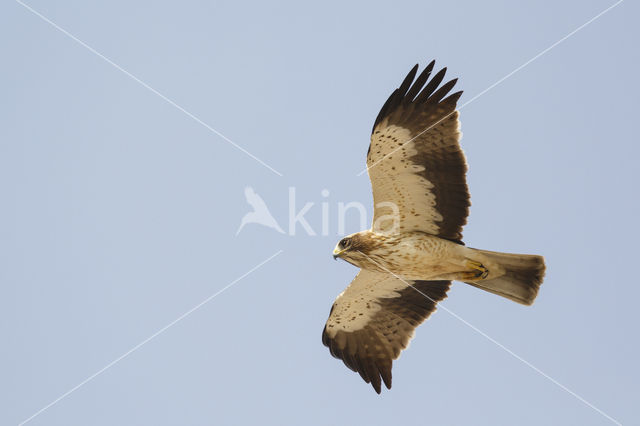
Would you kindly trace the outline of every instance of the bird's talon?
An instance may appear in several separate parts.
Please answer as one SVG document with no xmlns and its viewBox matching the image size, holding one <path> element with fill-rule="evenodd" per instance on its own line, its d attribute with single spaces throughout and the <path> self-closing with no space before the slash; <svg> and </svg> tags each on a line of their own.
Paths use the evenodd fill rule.
<svg viewBox="0 0 640 426">
<path fill-rule="evenodd" d="M 468 260 L 466 265 L 473 270 L 467 273 L 471 274 L 474 279 L 485 279 L 489 276 L 489 271 L 482 263 L 474 261 Z"/>
</svg>

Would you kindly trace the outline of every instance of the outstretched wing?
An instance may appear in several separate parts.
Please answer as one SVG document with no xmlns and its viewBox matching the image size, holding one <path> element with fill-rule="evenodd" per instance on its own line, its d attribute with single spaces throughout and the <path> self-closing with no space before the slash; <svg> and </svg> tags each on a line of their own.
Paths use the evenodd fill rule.
<svg viewBox="0 0 640 426">
<path fill-rule="evenodd" d="M 435 63 L 433 60 L 415 80 L 418 64 L 411 70 L 399 88 L 394 91 L 383 106 L 375 122 L 367 158 L 367 167 L 372 185 L 374 200 L 374 220 L 373 229 L 379 232 L 393 232 L 391 214 L 399 215 L 398 232 L 421 231 L 460 243 L 462 238 L 462 228 L 465 223 L 470 203 L 465 175 L 467 168 L 465 158 L 459 144 L 460 134 L 456 104 L 462 92 L 457 92 L 447 96 L 454 86 L 457 78 L 440 86 L 446 71 L 446 67 L 429 79 Z"/>
<path fill-rule="evenodd" d="M 392 361 L 398 358 L 402 350 L 406 348 L 414 333 L 415 328 L 425 320 L 435 311 L 437 302 L 445 298 L 451 281 L 403 281 L 390 274 L 361 270 L 344 292 L 339 295 L 333 305 L 322 335 L 323 344 L 330 348 L 331 355 L 342 360 L 348 368 L 359 373 L 366 383 L 371 383 L 376 392 L 380 394 L 382 380 L 390 390 L 392 378 Z"/>
</svg>

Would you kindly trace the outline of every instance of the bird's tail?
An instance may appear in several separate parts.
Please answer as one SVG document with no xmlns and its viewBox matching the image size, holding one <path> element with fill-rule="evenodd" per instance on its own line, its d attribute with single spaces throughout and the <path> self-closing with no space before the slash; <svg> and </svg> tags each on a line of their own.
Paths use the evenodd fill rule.
<svg viewBox="0 0 640 426">
<path fill-rule="evenodd" d="M 485 258 L 484 263 L 489 270 L 488 278 L 471 281 L 466 281 L 466 283 L 525 305 L 530 305 L 534 302 L 545 273 L 545 265 L 543 256 L 504 253 L 473 249 L 475 253 L 479 254 L 478 258 Z M 493 279 L 492 269 L 505 270 Z"/>
</svg>

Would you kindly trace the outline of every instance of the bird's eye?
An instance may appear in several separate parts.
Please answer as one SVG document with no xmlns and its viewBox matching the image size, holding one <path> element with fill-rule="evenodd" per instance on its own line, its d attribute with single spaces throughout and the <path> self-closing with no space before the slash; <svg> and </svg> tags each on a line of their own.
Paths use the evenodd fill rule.
<svg viewBox="0 0 640 426">
<path fill-rule="evenodd" d="M 347 247 L 349 243 L 349 239 L 345 238 L 339 242 L 339 246 L 342 248 L 343 248 Z"/>
</svg>

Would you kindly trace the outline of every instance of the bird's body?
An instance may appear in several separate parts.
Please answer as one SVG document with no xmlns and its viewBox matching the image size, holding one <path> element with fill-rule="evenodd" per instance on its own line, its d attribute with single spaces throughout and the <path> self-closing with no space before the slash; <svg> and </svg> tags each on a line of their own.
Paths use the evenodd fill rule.
<svg viewBox="0 0 640 426">
<path fill-rule="evenodd" d="M 448 94 L 456 83 L 455 79 L 441 85 L 446 68 L 429 79 L 434 66 L 433 60 L 418 77 L 416 65 L 384 104 L 375 122 L 367 155 L 367 169 L 372 185 L 374 204 L 374 219 L 371 229 L 353 234 L 342 239 L 334 250 L 334 258 L 340 258 L 362 269 L 334 303 L 322 335 L 323 342 L 335 357 L 342 359 L 346 366 L 355 371 L 380 394 L 382 382 L 390 389 L 392 363 L 408 345 L 416 327 L 435 311 L 437 303 L 445 298 L 452 280 L 460 281 L 525 305 L 533 304 L 546 270 L 542 256 L 494 252 L 466 247 L 462 241 L 462 228 L 465 224 L 470 203 L 466 177 L 466 159 L 459 145 L 460 133 L 456 104 L 462 92 Z"/>
<path fill-rule="evenodd" d="M 415 231 L 389 235 L 376 233 L 369 230 L 348 236 L 366 242 L 367 247 L 353 253 L 345 260 L 363 269 L 394 274 L 401 278 L 408 280 L 446 280 L 461 279 L 465 273 L 477 273 L 476 269 L 471 271 L 465 263 L 472 257 L 478 257 L 473 250 L 461 245 L 423 232 Z"/>
</svg>

